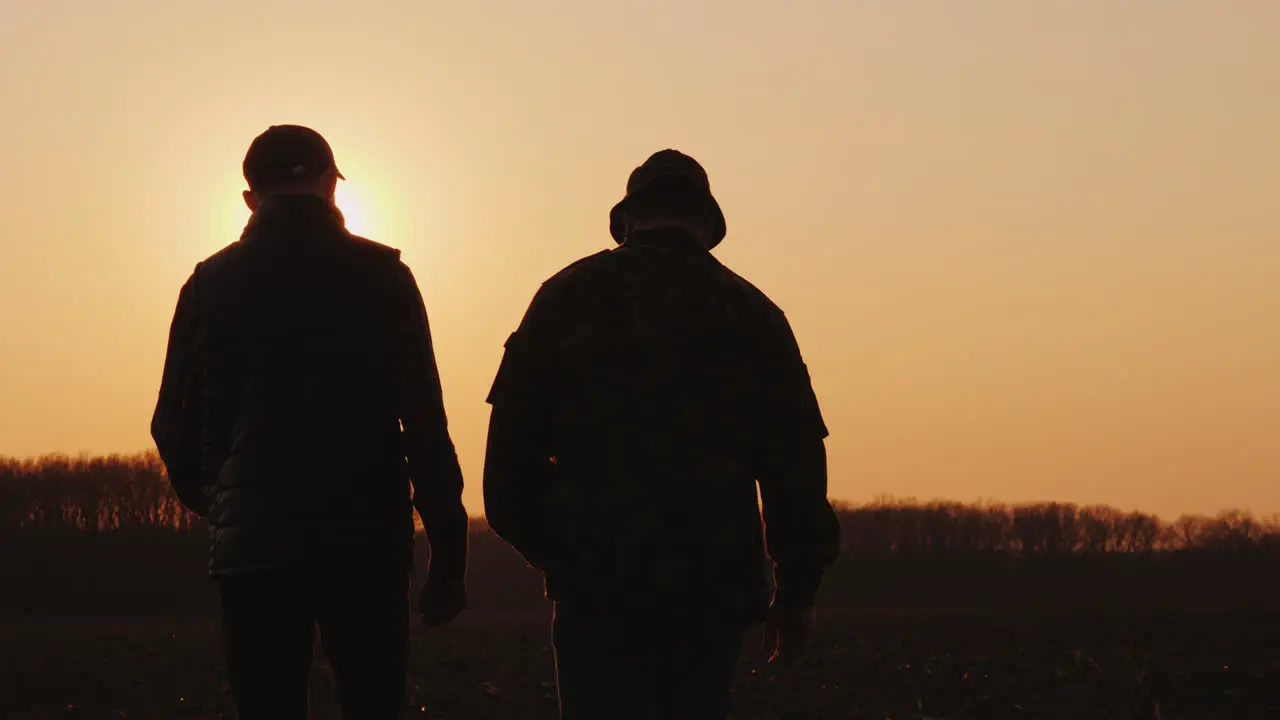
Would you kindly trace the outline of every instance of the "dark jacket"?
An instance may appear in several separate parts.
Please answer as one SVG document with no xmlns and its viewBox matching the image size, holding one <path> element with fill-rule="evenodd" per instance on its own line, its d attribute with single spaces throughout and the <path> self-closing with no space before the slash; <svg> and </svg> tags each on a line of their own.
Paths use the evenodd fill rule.
<svg viewBox="0 0 1280 720">
<path fill-rule="evenodd" d="M 189 509 L 208 518 L 211 536 L 210 571 L 215 575 L 287 569 L 409 568 L 416 506 L 432 548 L 432 573 L 442 579 L 461 578 L 465 570 L 467 519 L 461 500 L 462 476 L 448 430 L 426 313 L 414 278 L 395 250 L 348 234 L 338 211 L 320 198 L 297 196 L 271 199 L 255 212 L 239 240 L 198 265 L 181 290 L 171 329 L 163 378 L 151 430 L 177 496 Z"/>
<path fill-rule="evenodd" d="M 510 337 L 488 401 L 493 405 L 484 477 L 485 511 L 491 527 L 546 574 L 548 597 L 604 610 L 672 606 L 710 609 L 758 618 L 768 601 L 764 545 L 775 564 L 776 602 L 805 608 L 814 602 L 824 570 L 839 552 L 839 525 L 826 496 L 825 427 L 800 352 L 785 316 L 764 294 L 720 264 L 690 236 L 678 231 L 657 231 L 630 238 L 623 246 L 580 260 L 546 282 L 537 293 L 517 331 Z M 756 484 L 763 502 L 764 532 Z"/>
</svg>

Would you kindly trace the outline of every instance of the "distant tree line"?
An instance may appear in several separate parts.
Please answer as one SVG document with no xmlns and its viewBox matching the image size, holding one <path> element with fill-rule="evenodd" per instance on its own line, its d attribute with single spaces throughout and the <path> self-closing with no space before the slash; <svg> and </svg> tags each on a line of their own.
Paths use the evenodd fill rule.
<svg viewBox="0 0 1280 720">
<path fill-rule="evenodd" d="M 72 530 L 98 532 L 152 528 L 189 531 L 197 524 L 198 518 L 184 509 L 172 491 L 158 455 L 153 452 L 130 456 L 83 457 L 51 456 L 33 460 L 0 459 L 0 531 Z"/>
<path fill-rule="evenodd" d="M 1064 503 L 971 504 L 884 499 L 861 505 L 839 505 L 844 553 L 827 575 L 823 596 L 828 604 L 901 608 L 915 606 L 1170 605 L 1194 607 L 1256 605 L 1274 607 L 1280 599 L 1280 588 L 1273 588 L 1280 541 L 1280 521 L 1233 510 L 1210 516 L 1186 515 L 1168 523 L 1146 513 Z M 182 507 L 172 492 L 157 454 L 87 457 L 51 456 L 33 460 L 0 459 L 0 585 L 0 613 L 83 613 L 86 601 L 102 613 L 208 612 L 213 599 L 205 572 L 206 524 Z M 474 605 L 516 610 L 544 607 L 539 577 L 478 518 L 473 524 L 468 578 Z M 420 536 L 417 556 L 420 572 L 429 552 Z"/>
<path fill-rule="evenodd" d="M 1280 550 L 1280 518 L 1259 519 L 1247 512 L 1231 510 L 1213 516 L 1183 515 L 1170 524 L 1148 513 L 1121 511 L 1108 506 L 1049 502 L 1015 505 L 993 504 L 967 504 L 939 501 L 925 503 L 884 499 L 862 506 L 840 507 L 844 552 L 859 554 L 978 553 L 1007 553 L 1063 555 L 1109 553 L 1142 553 L 1164 550 L 1200 550 L 1219 551 Z"/>
<path fill-rule="evenodd" d="M 1280 550 L 1280 517 L 1261 519 L 1243 511 L 1224 511 L 1215 516 L 1185 515 L 1168 524 L 1151 514 L 1121 511 L 1107 506 L 1050 502 L 1015 505 L 881 499 L 865 505 L 839 504 L 844 552 L 854 554 L 999 553 L 1045 554 L 1140 553 L 1161 550 Z M 128 456 L 83 457 L 51 456 L 26 461 L 0 457 L 0 532 L 70 530 L 98 533 L 144 529 L 192 530 L 202 526 L 197 517 L 183 509 L 171 489 L 159 458 L 154 452 Z"/>
</svg>

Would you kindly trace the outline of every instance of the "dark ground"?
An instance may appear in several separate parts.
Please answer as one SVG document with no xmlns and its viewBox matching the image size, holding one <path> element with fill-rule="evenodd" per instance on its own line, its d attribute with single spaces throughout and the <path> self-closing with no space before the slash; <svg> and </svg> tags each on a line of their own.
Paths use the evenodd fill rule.
<svg viewBox="0 0 1280 720">
<path fill-rule="evenodd" d="M 757 649 L 758 635 L 749 640 L 735 690 L 734 718 L 874 718 L 955 720 L 973 718 L 1137 718 L 1229 720 L 1280 718 L 1280 613 L 1242 613 L 1085 616 L 932 612 L 911 613 L 827 612 L 821 619 L 820 637 L 810 663 L 789 679 L 775 678 Z M 0 618 L 0 719 L 45 718 L 230 718 L 215 621 L 207 618 Z M 405 717 L 444 718 L 556 718 L 546 617 L 474 612 L 441 631 L 415 630 L 410 683 L 413 707 Z M 335 718 L 328 668 L 319 660 L 313 676 L 313 717 Z"/>
</svg>

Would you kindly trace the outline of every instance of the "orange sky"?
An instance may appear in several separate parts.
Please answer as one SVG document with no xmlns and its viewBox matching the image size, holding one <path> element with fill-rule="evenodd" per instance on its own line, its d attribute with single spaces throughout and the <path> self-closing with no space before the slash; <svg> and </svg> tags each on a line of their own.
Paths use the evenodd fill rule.
<svg viewBox="0 0 1280 720">
<path fill-rule="evenodd" d="M 705 162 L 731 228 L 718 256 L 788 310 L 829 422 L 832 495 L 857 501 L 877 495 L 1101 502 L 1170 514 L 1233 507 L 1280 512 L 1280 2 L 1262 0 L 1223 2 L 1000 0 L 977 2 L 738 1 L 632 2 L 593 0 L 338 3 L 269 1 L 0 0 L 0 280 L 0 455 L 143 450 L 176 291 L 196 262 L 236 238 L 244 219 L 239 164 L 249 139 L 271 122 L 309 123 L 328 136 L 349 179 L 342 198 L 356 230 L 401 248 L 420 281 L 432 318 L 451 423 L 468 478 L 467 505 L 478 513 L 487 391 L 503 345 L 539 282 L 571 260 L 609 245 L 607 215 L 631 168 L 656 148 L 678 147 Z"/>
</svg>

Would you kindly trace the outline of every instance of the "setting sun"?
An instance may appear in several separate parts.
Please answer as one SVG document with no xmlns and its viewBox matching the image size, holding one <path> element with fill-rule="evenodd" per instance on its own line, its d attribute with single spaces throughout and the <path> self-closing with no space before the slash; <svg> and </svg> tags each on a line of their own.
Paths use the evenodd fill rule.
<svg viewBox="0 0 1280 720">
<path fill-rule="evenodd" d="M 343 214 L 347 229 L 353 234 L 367 237 L 377 235 L 377 226 L 373 219 L 369 200 L 367 195 L 357 186 L 348 181 L 339 181 L 335 191 L 335 202 Z"/>
</svg>

